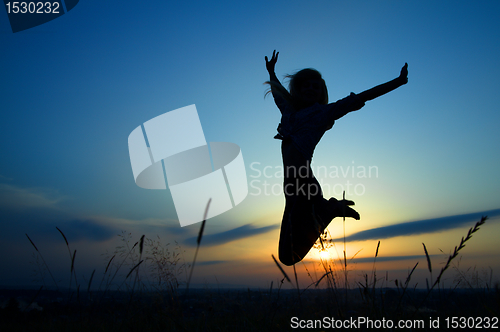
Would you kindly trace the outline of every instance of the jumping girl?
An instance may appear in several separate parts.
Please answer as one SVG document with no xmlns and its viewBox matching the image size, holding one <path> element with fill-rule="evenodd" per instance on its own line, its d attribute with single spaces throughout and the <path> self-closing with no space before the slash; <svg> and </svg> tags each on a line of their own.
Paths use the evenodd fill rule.
<svg viewBox="0 0 500 332">
<path fill-rule="evenodd" d="M 348 113 L 362 108 L 366 102 L 389 92 L 407 83 L 408 79 L 407 63 L 402 68 L 399 77 L 358 94 L 352 93 L 348 96 L 333 103 L 328 104 L 328 94 L 325 82 L 319 72 L 313 69 L 304 69 L 290 76 L 289 90 L 284 89 L 274 72 L 279 52 L 274 51 L 271 60 L 265 57 L 267 70 L 270 76 L 269 84 L 276 104 L 282 115 L 277 134 L 274 138 L 282 140 L 282 156 L 284 168 L 284 178 L 283 189 L 286 201 L 281 227 L 279 245 L 279 260 L 286 265 L 292 265 L 302 260 L 312 247 L 319 236 L 333 219 L 340 216 L 349 217 L 360 220 L 359 214 L 350 207 L 355 203 L 347 200 L 338 200 L 332 197 L 327 201 L 323 196 L 320 185 L 314 176 L 310 166 L 314 150 L 324 133 L 332 127 L 336 121 Z"/>
</svg>

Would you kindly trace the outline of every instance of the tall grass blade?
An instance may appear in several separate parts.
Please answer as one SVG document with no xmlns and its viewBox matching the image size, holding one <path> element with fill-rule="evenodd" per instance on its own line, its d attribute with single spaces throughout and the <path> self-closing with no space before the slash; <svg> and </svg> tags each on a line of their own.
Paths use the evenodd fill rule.
<svg viewBox="0 0 500 332">
<path fill-rule="evenodd" d="M 69 243 L 66 237 L 62 231 L 56 226 L 56 229 L 60 232 L 64 239 L 67 246 L 69 246 Z"/>
<path fill-rule="evenodd" d="M 127 279 L 131 274 L 143 261 L 142 259 L 141 261 L 132 268 L 127 275 L 125 279 Z"/>
<path fill-rule="evenodd" d="M 203 234 L 206 221 L 206 213 L 205 211 L 205 216 L 200 229 L 197 239 L 197 243 L 198 247 L 200 245 Z M 207 205 L 207 209 L 210 202 L 210 200 L 208 204 Z"/>
<path fill-rule="evenodd" d="M 343 191 L 343 203 L 342 207 L 343 219 L 343 240 L 344 250 L 343 254 L 344 258 L 344 278 L 345 283 L 344 288 L 345 286 L 345 301 L 347 306 L 347 291 L 348 287 L 347 268 L 346 249 L 345 230 L 345 191 Z"/>
<path fill-rule="evenodd" d="M 73 273 L 74 267 L 75 258 L 76 254 L 76 248 L 72 257 L 71 264 L 71 268 L 70 272 Z"/>
<path fill-rule="evenodd" d="M 432 269 L 431 262 L 428 252 L 424 243 L 422 243 L 424 250 L 427 260 L 429 272 L 432 273 Z"/>
<path fill-rule="evenodd" d="M 28 235 L 26 232 L 25 234 L 30 242 L 37 252 L 39 252 L 39 251 L 38 249 L 34 243 Z"/>
<path fill-rule="evenodd" d="M 408 275 L 406 280 L 405 282 L 403 287 L 402 285 L 402 293 L 399 299 L 396 309 L 397 312 L 401 304 L 402 299 L 405 294 L 406 290 L 408 286 L 412 275 L 418 265 L 418 261 Z M 396 282 L 396 286 L 398 286 L 398 285 Z"/>
<path fill-rule="evenodd" d="M 322 278 L 319 278 L 315 284 L 315 287 L 318 287 L 319 283 L 326 277 L 333 272 L 329 271 L 327 272 L 320 277 Z"/>
<path fill-rule="evenodd" d="M 198 252 L 203 234 L 204 229 L 209 208 L 211 202 L 211 198 L 210 198 L 206 206 L 206 208 L 204 214 L 203 220 L 198 236 L 197 241 L 197 245 L 190 272 L 188 280 L 186 287 L 186 294 L 188 293 L 190 282 L 194 268 Z"/>
<path fill-rule="evenodd" d="M 272 257 L 275 263 L 280 270 L 283 275 L 288 282 L 291 283 L 291 280 L 290 279 L 279 263 L 276 259 L 272 253 Z"/>
<path fill-rule="evenodd" d="M 38 253 L 38 254 L 42 260 L 42 261 L 46 268 L 53 281 L 55 285 L 57 290 L 59 290 L 58 285 L 49 268 L 46 262 L 43 257 L 43 256 L 34 243 L 28 235 L 26 232 L 25 234 L 30 242 Z"/>
<path fill-rule="evenodd" d="M 407 287 L 410 281 L 412 275 L 419 263 L 420 262 L 417 262 L 409 274 L 405 282 L 405 288 Z"/>
<path fill-rule="evenodd" d="M 94 269 L 91 275 L 88 285 L 87 291 L 88 293 L 90 292 L 90 288 L 93 280 L 94 275 L 96 270 Z"/>
<path fill-rule="evenodd" d="M 372 270 L 373 279 L 373 283 L 372 288 L 374 292 L 375 290 L 377 280 L 376 271 L 375 265 L 376 259 L 378 256 L 379 249 L 380 245 L 380 241 L 379 239 L 377 246 L 374 259 Z M 368 283 L 366 286 L 368 287 Z"/>
<path fill-rule="evenodd" d="M 110 260 L 109 260 L 105 270 L 105 273 L 107 273 L 109 267 L 114 258 L 115 258 L 116 254 L 112 256 Z"/>
<path fill-rule="evenodd" d="M 465 247 L 466 242 L 471 239 L 472 235 L 479 230 L 481 225 L 483 225 L 488 218 L 487 216 L 482 216 L 480 220 L 472 227 L 469 230 L 466 237 L 462 237 L 459 246 L 455 246 L 453 253 L 449 256 L 447 261 L 445 265 L 441 270 L 438 276 L 435 281 L 432 285 L 428 290 L 424 298 L 421 303 L 416 309 L 413 315 L 415 315 L 426 300 L 430 293 L 434 288 L 435 286 L 439 284 L 444 273 L 449 267 L 453 259 L 457 257 L 460 250 Z"/>
<path fill-rule="evenodd" d="M 487 216 L 483 216 L 480 221 L 478 221 L 475 225 L 475 226 L 470 228 L 464 240 L 463 236 L 462 238 L 458 247 L 458 248 L 455 246 L 454 252 L 449 256 L 447 262 L 443 268 L 442 268 L 431 289 L 438 285 L 444 272 L 444 271 L 448 269 L 452 260 L 458 256 L 459 251 L 465 247 L 465 243 L 471 238 L 473 233 L 477 232 L 480 229 L 479 226 L 483 225 L 488 218 Z"/>
<path fill-rule="evenodd" d="M 140 248 L 139 252 L 140 250 L 140 254 L 141 256 L 143 251 L 144 241 L 145 235 L 142 235 L 140 239 L 139 250 Z"/>
<path fill-rule="evenodd" d="M 69 288 L 71 291 L 71 287 L 73 275 L 74 273 L 75 281 L 76 285 L 78 285 L 77 281 L 76 272 L 74 272 L 74 262 L 76 251 L 72 255 L 68 240 L 64 233 L 63 233 L 61 229 L 56 226 L 56 228 L 62 236 L 66 244 L 68 251 L 69 257 L 71 261 L 71 262 L 70 283 Z"/>
</svg>

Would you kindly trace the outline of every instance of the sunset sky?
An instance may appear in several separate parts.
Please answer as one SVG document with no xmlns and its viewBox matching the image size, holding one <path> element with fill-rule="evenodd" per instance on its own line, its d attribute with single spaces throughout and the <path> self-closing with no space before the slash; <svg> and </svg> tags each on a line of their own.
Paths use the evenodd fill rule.
<svg viewBox="0 0 500 332">
<path fill-rule="evenodd" d="M 101 277 L 110 255 L 120 243 L 119 233 L 131 233 L 133 243 L 143 235 L 180 246 L 186 264 L 192 263 L 200 223 L 180 228 L 170 190 L 146 190 L 135 185 L 128 152 L 127 137 L 137 126 L 163 113 L 195 103 L 207 142 L 233 142 L 241 147 L 250 192 L 245 200 L 233 209 L 207 221 L 192 281 L 195 286 L 266 288 L 283 277 L 270 256 L 276 256 L 284 199 L 280 186 L 282 181 L 280 141 L 273 139 L 281 116 L 271 97 L 264 98 L 268 77 L 263 56 L 271 56 L 274 49 L 280 52 L 276 70 L 278 78 L 309 66 L 322 72 L 332 102 L 397 77 L 404 62 L 408 63 L 409 83 L 341 119 L 324 135 L 314 154 L 313 167 L 326 195 L 354 200 L 362 220 L 345 220 L 347 255 L 350 259 L 350 276 L 356 278 L 372 268 L 377 242 L 381 241 L 376 268 L 392 280 L 406 278 L 409 269 L 419 262 L 413 282 L 423 287 L 428 274 L 422 243 L 426 245 L 436 271 L 482 214 L 491 217 L 465 246 L 458 270 L 473 266 L 481 274 L 493 270 L 493 279 L 499 279 L 500 267 L 500 172 L 500 65 L 500 1 L 174 1 L 86 1 L 56 20 L 13 34 L 6 12 L 0 13 L 0 94 L 1 98 L 0 163 L 0 286 L 21 287 L 41 285 L 32 277 L 34 251 L 25 234 L 29 235 L 62 285 L 68 284 L 70 261 L 64 240 L 55 227 L 62 229 L 76 253 L 77 276 L 87 281 L 94 268 Z M 335 245 L 328 251 L 335 260 L 343 254 L 343 220 L 335 219 L 328 229 Z M 317 250 L 306 256 L 306 266 L 320 274 Z M 303 285 L 309 284 L 303 264 L 296 265 Z M 449 269 L 446 283 L 452 284 L 457 271 Z"/>
</svg>

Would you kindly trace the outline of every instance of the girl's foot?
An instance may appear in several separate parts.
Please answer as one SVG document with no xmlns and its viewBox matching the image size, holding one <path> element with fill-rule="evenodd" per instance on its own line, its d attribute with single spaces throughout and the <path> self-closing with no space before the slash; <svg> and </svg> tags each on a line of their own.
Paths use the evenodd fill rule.
<svg viewBox="0 0 500 332">
<path fill-rule="evenodd" d="M 359 220 L 360 216 L 358 212 L 348 206 L 356 205 L 353 201 L 347 200 L 340 200 L 340 201 L 332 197 L 328 201 L 331 207 L 333 215 L 332 219 L 336 217 L 350 217 Z"/>
<path fill-rule="evenodd" d="M 319 224 L 314 227 L 318 228 L 320 233 L 324 231 L 324 230 L 335 217 L 350 217 L 359 220 L 360 218 L 359 213 L 353 209 L 348 206 L 354 205 L 354 202 L 349 200 L 343 200 L 339 201 L 333 197 L 328 200 L 324 199 L 318 203 L 313 205 L 313 209 L 314 219 L 317 224 Z"/>
</svg>

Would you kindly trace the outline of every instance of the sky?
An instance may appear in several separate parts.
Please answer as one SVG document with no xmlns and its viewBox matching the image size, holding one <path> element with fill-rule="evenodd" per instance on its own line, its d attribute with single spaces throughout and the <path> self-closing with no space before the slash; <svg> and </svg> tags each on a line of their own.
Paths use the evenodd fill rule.
<svg viewBox="0 0 500 332">
<path fill-rule="evenodd" d="M 137 126 L 159 115 L 195 103 L 207 142 L 232 142 L 240 146 L 246 170 L 249 193 L 244 201 L 231 210 L 207 220 L 193 275 L 192 285 L 211 287 L 244 287 L 265 288 L 283 278 L 270 255 L 276 256 L 284 199 L 282 192 L 280 141 L 273 139 L 281 116 L 271 97 L 265 98 L 267 74 L 264 57 L 280 51 L 275 73 L 280 78 L 309 66 L 322 72 L 332 102 L 398 77 L 401 67 L 408 62 L 409 84 L 368 103 L 360 110 L 343 117 L 325 134 L 314 152 L 313 168 L 326 196 L 353 199 L 362 219 L 345 221 L 346 252 L 353 280 L 371 268 L 378 241 L 377 271 L 387 271 L 389 287 L 395 279 L 404 279 L 416 262 L 420 262 L 412 281 L 422 286 L 429 275 L 422 243 L 427 247 L 434 267 L 441 266 L 466 233 L 483 214 L 490 217 L 468 243 L 444 281 L 451 285 L 456 275 L 470 267 L 482 273 L 491 271 L 498 280 L 500 251 L 497 238 L 500 231 L 500 136 L 499 132 L 500 42 L 500 2 L 494 1 L 196 1 L 103 2 L 82 0 L 72 10 L 53 21 L 13 34 L 6 12 L 0 13 L 0 153 L 0 265 L 0 285 L 10 287 L 37 287 L 35 250 L 25 235 L 38 247 L 59 285 L 67 285 L 71 260 L 59 227 L 67 238 L 72 251 L 77 250 L 75 262 L 80 280 L 88 280 L 93 270 L 101 276 L 112 253 L 122 244 L 120 234 L 130 234 L 131 244 L 143 235 L 169 244 L 172 251 L 177 244 L 187 265 L 193 260 L 200 223 L 180 228 L 170 190 L 146 190 L 135 185 L 126 139 Z M 332 245 L 328 252 L 334 261 L 343 254 L 344 223 L 336 218 L 328 228 Z M 318 251 L 313 250 L 297 268 L 301 282 L 308 284 L 306 269 L 320 271 Z"/>
</svg>

